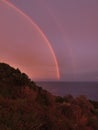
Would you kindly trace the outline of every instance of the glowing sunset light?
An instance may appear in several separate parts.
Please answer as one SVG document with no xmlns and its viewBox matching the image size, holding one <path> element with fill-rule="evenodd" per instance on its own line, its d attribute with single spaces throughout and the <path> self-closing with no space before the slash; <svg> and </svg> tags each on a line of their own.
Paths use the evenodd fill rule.
<svg viewBox="0 0 98 130">
<path fill-rule="evenodd" d="M 0 1 L 1 5 L 1 14 L 4 10 L 3 16 L 0 15 L 2 20 L 1 21 L 1 26 L 3 31 L 7 31 L 5 32 L 7 33 L 4 32 L 3 35 L 1 31 L 0 34 L 2 34 L 2 37 L 0 42 L 2 50 L 1 48 L 0 52 L 1 54 L 1 58 L 0 60 L 3 61 L 10 63 L 15 66 L 19 67 L 20 68 L 24 71 L 25 70 L 32 78 L 37 79 L 52 79 L 59 79 L 60 77 L 59 69 L 57 60 L 54 52 L 50 43 L 45 35 L 42 31 L 33 20 L 19 9 L 9 2 L 5 0 Z M 18 30 L 15 26 L 16 21 L 14 20 L 17 20 L 18 26 Z M 13 15 L 13 21 L 10 20 L 10 16 L 12 17 Z M 10 30 L 10 34 L 8 33 Z M 28 64 L 32 63 L 31 64 L 31 65 Z M 34 76 L 31 75 L 35 74 L 34 75 Z M 5 36 L 6 38 L 3 37 Z M 32 47 L 31 45 L 32 42 Z M 14 30 L 13 28 L 14 26 Z M 12 40 L 11 38 L 12 36 Z"/>
</svg>

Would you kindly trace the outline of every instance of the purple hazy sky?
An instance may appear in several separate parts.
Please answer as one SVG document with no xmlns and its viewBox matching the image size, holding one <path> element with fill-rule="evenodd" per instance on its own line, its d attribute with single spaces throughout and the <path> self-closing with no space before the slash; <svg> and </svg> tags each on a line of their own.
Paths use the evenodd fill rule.
<svg viewBox="0 0 98 130">
<path fill-rule="evenodd" d="M 48 40 L 55 54 L 58 63 L 60 75 L 60 80 L 67 81 L 72 81 L 70 80 L 79 81 L 98 81 L 98 0 L 7 0 L 10 2 L 17 8 L 31 18 L 34 22 L 41 30 Z M 32 79 L 37 80 L 57 80 L 57 72 L 54 59 L 51 50 L 47 44 L 45 40 L 35 26 L 32 26 L 28 19 L 9 6 L 2 0 L 0 2 L 0 55 L 1 61 L 6 62 L 16 67 L 18 67 L 28 74 Z"/>
</svg>

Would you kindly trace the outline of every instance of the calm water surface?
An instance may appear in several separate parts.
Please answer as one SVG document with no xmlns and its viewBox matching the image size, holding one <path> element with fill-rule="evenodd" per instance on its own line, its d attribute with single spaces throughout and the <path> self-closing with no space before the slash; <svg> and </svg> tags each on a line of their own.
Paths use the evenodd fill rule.
<svg viewBox="0 0 98 130">
<path fill-rule="evenodd" d="M 80 95 L 85 95 L 88 99 L 97 100 L 98 102 L 98 82 L 37 82 L 37 86 L 38 85 L 47 90 L 50 92 L 55 95 L 64 96 L 70 94 L 74 96 L 75 97 L 79 96 Z"/>
</svg>

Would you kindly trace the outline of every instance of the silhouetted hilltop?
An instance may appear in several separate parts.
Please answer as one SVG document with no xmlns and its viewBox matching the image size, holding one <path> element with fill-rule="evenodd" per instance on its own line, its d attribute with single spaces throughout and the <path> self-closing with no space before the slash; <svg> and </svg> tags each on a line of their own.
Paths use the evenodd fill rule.
<svg viewBox="0 0 98 130">
<path fill-rule="evenodd" d="M 70 95 L 64 97 L 56 96 L 53 95 L 35 84 L 26 74 L 21 72 L 19 69 L 15 69 L 7 64 L 3 63 L 0 63 L 0 130 L 98 130 L 98 102 L 92 101 L 87 100 L 85 96 L 81 96 L 77 98 L 74 98 Z"/>
</svg>

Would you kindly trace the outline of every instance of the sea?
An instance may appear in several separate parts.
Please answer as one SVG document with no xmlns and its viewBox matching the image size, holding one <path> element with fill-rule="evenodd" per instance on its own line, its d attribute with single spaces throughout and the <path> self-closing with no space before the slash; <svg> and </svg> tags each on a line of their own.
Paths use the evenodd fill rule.
<svg viewBox="0 0 98 130">
<path fill-rule="evenodd" d="M 72 95 L 74 98 L 82 95 L 86 96 L 86 97 L 90 100 L 98 101 L 98 82 L 59 82 L 51 81 L 53 82 L 48 81 L 50 82 L 44 81 L 40 81 L 36 83 L 36 84 L 46 90 L 47 90 L 53 94 L 53 95 L 62 96 L 62 97 L 68 95 Z"/>
</svg>

